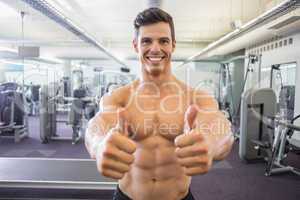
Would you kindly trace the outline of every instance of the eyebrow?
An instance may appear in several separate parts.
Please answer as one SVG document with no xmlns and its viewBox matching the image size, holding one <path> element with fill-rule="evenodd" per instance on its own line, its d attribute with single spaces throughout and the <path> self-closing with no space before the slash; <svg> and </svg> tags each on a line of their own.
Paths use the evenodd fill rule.
<svg viewBox="0 0 300 200">
<path fill-rule="evenodd" d="M 168 37 L 160 37 L 162 38 L 158 38 L 161 39 L 172 40 Z"/>
<path fill-rule="evenodd" d="M 153 39 L 150 37 L 142 37 L 141 40 L 149 39 Z"/>
<path fill-rule="evenodd" d="M 163 39 L 168 40 L 172 40 L 168 37 L 161 37 L 157 39 L 159 39 L 159 40 Z M 150 39 L 152 40 L 154 38 L 148 37 L 142 37 L 141 40 Z"/>
</svg>

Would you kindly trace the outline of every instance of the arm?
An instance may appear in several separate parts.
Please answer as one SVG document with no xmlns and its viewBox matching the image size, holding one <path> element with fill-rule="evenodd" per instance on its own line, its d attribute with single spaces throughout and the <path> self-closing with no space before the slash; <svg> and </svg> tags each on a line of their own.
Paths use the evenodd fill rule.
<svg viewBox="0 0 300 200">
<path fill-rule="evenodd" d="M 103 139 L 109 131 L 111 129 L 116 126 L 117 120 L 117 110 L 121 107 L 121 103 L 117 101 L 116 95 L 117 94 L 113 93 L 111 94 L 107 94 L 102 97 L 100 103 L 100 108 L 98 113 L 89 121 L 87 129 L 85 135 L 85 144 L 88 151 L 92 159 L 95 159 L 96 155 L 96 151 L 99 145 Z"/>
<path fill-rule="evenodd" d="M 231 124 L 226 118 L 224 114 L 219 110 L 218 105 L 216 101 L 212 96 L 198 90 L 196 95 L 195 101 L 199 111 L 195 122 L 195 126 L 198 131 L 204 133 L 212 148 L 213 156 L 213 160 L 221 160 L 225 158 L 230 152 L 234 141 L 233 135 L 231 131 Z"/>
<path fill-rule="evenodd" d="M 199 116 L 197 117 L 196 126 L 199 131 L 204 133 L 207 140 L 212 149 L 213 155 L 213 160 L 223 160 L 230 152 L 234 141 L 233 134 L 232 134 L 230 126 L 231 126 L 230 122 L 226 119 L 223 113 L 219 111 L 216 111 L 210 114 L 205 114 L 201 116 L 201 112 L 199 112 Z M 205 117 L 207 119 L 202 119 Z"/>
<path fill-rule="evenodd" d="M 86 133 L 86 138 L 85 143 L 91 158 L 95 159 L 98 171 L 104 176 L 116 179 L 122 179 L 125 174 L 130 170 L 130 166 L 134 160 L 134 153 L 136 149 L 136 144 L 128 136 L 128 118 L 126 109 L 120 109 L 125 107 L 126 103 L 126 97 L 129 95 L 125 88 L 120 88 L 102 98 L 100 105 L 100 111 L 89 123 Z"/>
<path fill-rule="evenodd" d="M 186 175 L 190 176 L 207 173 L 211 169 L 213 161 L 224 159 L 229 153 L 232 147 L 233 139 L 230 129 L 230 123 L 225 117 L 223 113 L 218 110 L 217 104 L 213 97 L 201 91 L 194 91 L 192 97 L 191 105 L 186 109 L 184 120 L 184 133 L 175 138 L 175 147 L 176 145 L 175 154 L 177 155 L 178 161 L 184 168 Z"/>
</svg>

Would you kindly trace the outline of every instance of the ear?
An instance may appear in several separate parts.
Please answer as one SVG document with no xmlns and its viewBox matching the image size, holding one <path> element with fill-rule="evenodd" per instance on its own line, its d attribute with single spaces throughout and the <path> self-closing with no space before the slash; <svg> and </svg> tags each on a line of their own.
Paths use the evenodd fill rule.
<svg viewBox="0 0 300 200">
<path fill-rule="evenodd" d="M 176 41 L 175 39 L 172 43 L 172 49 L 173 47 L 172 52 L 172 54 L 175 50 L 176 46 Z"/>
<path fill-rule="evenodd" d="M 140 52 L 138 50 L 138 43 L 137 38 L 134 38 L 132 42 L 134 48 L 136 53 Z"/>
</svg>

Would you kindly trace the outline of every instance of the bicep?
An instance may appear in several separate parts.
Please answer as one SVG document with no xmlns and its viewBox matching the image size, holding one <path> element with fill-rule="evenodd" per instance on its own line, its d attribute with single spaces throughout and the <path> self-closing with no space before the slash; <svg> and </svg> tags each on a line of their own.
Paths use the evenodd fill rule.
<svg viewBox="0 0 300 200">
<path fill-rule="evenodd" d="M 88 127 L 96 129 L 96 131 L 92 131 L 92 132 L 105 134 L 108 130 L 115 126 L 117 119 L 117 111 L 120 106 L 118 104 L 111 95 L 105 95 L 101 100 L 99 106 L 99 110 L 97 114 L 90 120 Z"/>
<path fill-rule="evenodd" d="M 118 108 L 111 97 L 107 96 L 105 96 L 101 99 L 100 103 L 100 107 L 99 111 L 88 123 L 88 124 L 85 135 L 85 144 L 89 153 L 93 159 L 95 156 L 94 148 L 95 144 L 100 142 L 109 130 L 115 126 L 117 120 L 117 116 L 116 112 Z"/>
<path fill-rule="evenodd" d="M 202 91 L 195 91 L 197 97 L 193 99 L 196 101 L 194 101 L 198 108 L 197 123 L 198 125 L 203 126 L 207 125 L 211 131 L 213 128 L 213 132 L 218 132 L 224 134 L 225 132 L 229 132 L 231 128 L 231 124 L 229 120 L 228 120 L 223 112 L 219 110 L 218 104 L 214 97 L 206 92 Z"/>
<path fill-rule="evenodd" d="M 198 90 L 193 92 L 193 101 L 197 106 L 200 110 L 215 110 L 215 111 L 219 110 L 217 101 L 216 100 L 212 95 L 207 92 L 203 91 L 200 91 Z"/>
</svg>

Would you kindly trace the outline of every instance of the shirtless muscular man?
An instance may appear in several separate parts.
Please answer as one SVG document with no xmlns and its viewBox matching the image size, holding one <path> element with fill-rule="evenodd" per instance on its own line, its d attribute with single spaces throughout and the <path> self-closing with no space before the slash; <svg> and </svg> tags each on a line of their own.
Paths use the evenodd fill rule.
<svg viewBox="0 0 300 200">
<path fill-rule="evenodd" d="M 117 179 L 119 184 L 113 199 L 156 200 L 171 200 L 194 199 L 189 189 L 192 176 L 207 173 L 211 168 L 214 160 L 224 159 L 230 152 L 233 140 L 229 122 L 219 110 L 216 102 L 213 97 L 200 90 L 193 89 L 177 79 L 171 72 L 171 56 L 176 46 L 173 20 L 169 14 L 158 8 L 150 8 L 138 14 L 134 22 L 135 32 L 135 37 L 133 41 L 133 46 L 139 57 L 141 73 L 141 77 L 128 85 L 116 89 L 111 93 L 104 95 L 100 104 L 100 111 L 89 123 L 86 133 L 85 143 L 91 157 L 96 160 L 98 170 L 104 176 Z"/>
</svg>

